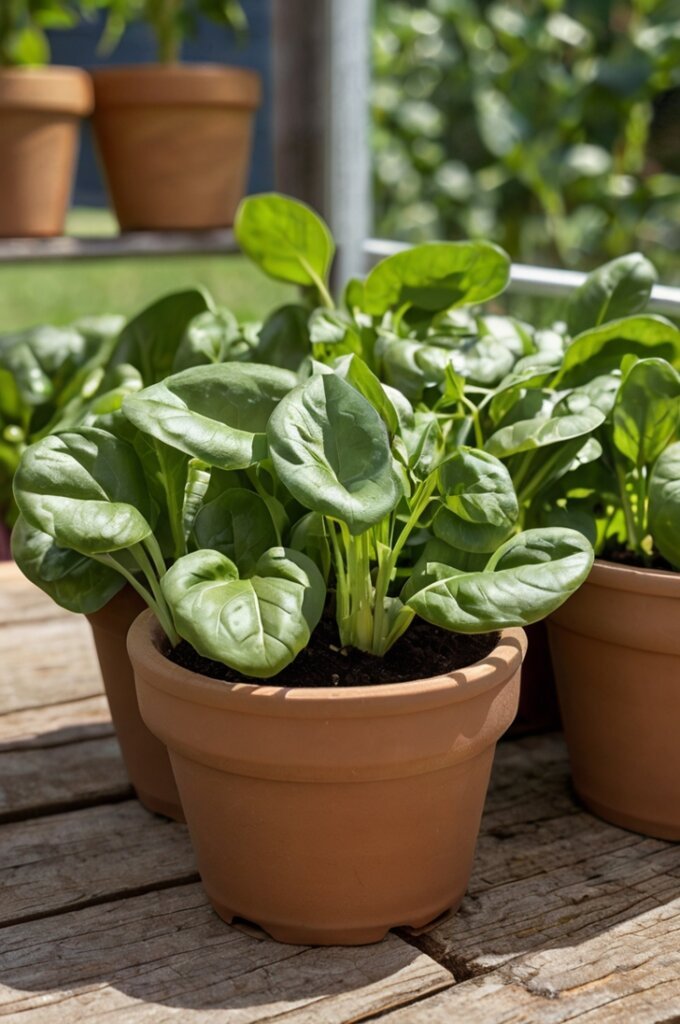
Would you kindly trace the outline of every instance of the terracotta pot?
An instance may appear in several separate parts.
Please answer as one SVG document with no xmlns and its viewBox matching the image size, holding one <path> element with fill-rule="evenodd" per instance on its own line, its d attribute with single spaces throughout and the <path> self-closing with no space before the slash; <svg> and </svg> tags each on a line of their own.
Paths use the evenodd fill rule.
<svg viewBox="0 0 680 1024">
<path fill-rule="evenodd" d="M 147 728 L 140 714 L 135 689 L 134 676 L 126 648 L 126 635 L 133 621 L 147 607 L 140 596 L 130 587 L 125 587 L 101 610 L 87 616 L 92 632 L 113 722 L 128 775 L 139 800 L 148 810 L 165 815 L 177 821 L 184 821 L 180 800 L 166 748 Z"/>
<path fill-rule="evenodd" d="M 89 75 L 78 68 L 49 67 L 37 69 L 0 68 L 0 237 L 52 236 L 62 233 L 70 196 L 78 142 L 80 119 L 91 112 L 93 103 L 92 86 Z"/>
<path fill-rule="evenodd" d="M 509 738 L 542 733 L 561 729 L 561 721 L 553 669 L 548 640 L 547 630 L 545 622 L 541 621 L 525 627 L 528 645 L 522 668 L 519 703 L 517 715 L 504 738 Z"/>
<path fill-rule="evenodd" d="M 472 667 L 447 675 L 405 683 L 341 689 L 312 689 L 225 683 L 194 674 L 170 662 L 161 652 L 162 633 L 151 613 L 145 612 L 134 622 L 127 640 L 145 722 L 168 746 L 204 886 L 215 911 L 228 922 L 237 917 L 256 923 L 278 941 L 316 944 L 360 944 L 378 941 L 395 925 L 422 926 L 461 901 L 467 887 L 496 741 L 515 716 L 525 638 L 521 630 L 506 630 L 492 654 Z"/>
<path fill-rule="evenodd" d="M 680 840 L 680 573 L 630 568 L 597 560 L 586 583 L 549 619 L 549 632 L 560 702 L 575 788 L 586 805 L 595 813 L 617 825 L 660 838 Z"/>
<path fill-rule="evenodd" d="M 98 69 L 93 72 L 96 103 L 93 126 L 111 197 L 122 230 L 207 229 L 232 225 L 237 205 L 244 192 L 249 167 L 254 113 L 260 102 L 261 84 L 256 72 L 213 65 L 149 66 Z"/>
</svg>

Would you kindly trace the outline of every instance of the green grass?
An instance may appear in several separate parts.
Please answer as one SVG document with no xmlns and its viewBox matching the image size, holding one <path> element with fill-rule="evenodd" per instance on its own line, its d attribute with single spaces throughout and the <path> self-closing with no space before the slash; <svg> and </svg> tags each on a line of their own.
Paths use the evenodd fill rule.
<svg viewBox="0 0 680 1024">
<path fill-rule="evenodd" d="M 0 334 L 41 323 L 65 324 L 82 316 L 109 313 L 133 314 L 155 299 L 171 291 L 197 285 L 205 286 L 218 302 L 229 307 L 239 319 L 261 319 L 273 308 L 296 297 L 294 289 L 270 280 L 241 255 L 187 256 L 146 257 L 89 261 L 82 260 L 0 265 Z M 106 211 L 74 210 L 69 217 L 68 232 L 81 235 L 115 234 L 115 223 Z"/>
</svg>

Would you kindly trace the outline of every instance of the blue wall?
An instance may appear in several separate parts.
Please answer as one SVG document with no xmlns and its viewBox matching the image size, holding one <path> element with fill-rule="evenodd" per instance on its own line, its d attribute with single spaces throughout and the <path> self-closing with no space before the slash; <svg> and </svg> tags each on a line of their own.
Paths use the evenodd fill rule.
<svg viewBox="0 0 680 1024">
<path fill-rule="evenodd" d="M 257 114 L 253 156 L 248 191 L 261 191 L 273 188 L 273 155 L 271 125 L 270 0 L 248 0 L 245 4 L 249 25 L 248 37 L 240 44 L 221 26 L 205 21 L 201 25 L 198 37 L 186 41 L 183 51 L 184 61 L 205 61 L 231 64 L 256 69 L 263 77 L 263 104 Z M 155 59 L 154 40 L 147 25 L 137 24 L 129 26 L 113 54 L 106 58 L 97 53 L 97 45 L 101 34 L 102 20 L 98 19 L 68 31 L 50 33 L 53 63 L 89 67 L 149 62 Z M 84 123 L 81 139 L 81 149 L 73 202 L 78 205 L 107 206 L 107 198 L 94 151 L 89 123 Z"/>
</svg>

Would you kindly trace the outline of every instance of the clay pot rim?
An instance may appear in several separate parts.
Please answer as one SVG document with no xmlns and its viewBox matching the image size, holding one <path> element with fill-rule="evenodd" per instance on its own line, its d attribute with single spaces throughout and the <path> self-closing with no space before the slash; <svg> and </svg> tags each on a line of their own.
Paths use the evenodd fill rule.
<svg viewBox="0 0 680 1024">
<path fill-rule="evenodd" d="M 680 572 L 622 565 L 601 559 L 596 559 L 589 575 L 587 582 L 603 588 L 634 593 L 642 595 L 680 598 Z"/>
<path fill-rule="evenodd" d="M 81 68 L 68 66 L 53 65 L 45 67 L 0 68 L 0 109 L 53 112 L 78 116 L 85 116 L 91 113 L 94 107 L 94 96 L 92 80 L 89 74 Z"/>
<path fill-rule="evenodd" d="M 271 716 L 350 717 L 406 713 L 468 700 L 507 681 L 520 669 L 527 645 L 526 635 L 521 628 L 503 629 L 495 649 L 483 659 L 451 673 L 404 682 L 342 688 L 328 687 L 302 688 L 260 684 L 233 683 L 216 680 L 193 672 L 172 662 L 163 655 L 160 649 L 164 634 L 152 611 L 147 609 L 136 618 L 128 633 L 127 644 L 132 664 L 143 671 L 145 684 L 192 703 Z"/>
<path fill-rule="evenodd" d="M 145 105 L 176 106 L 222 106 L 255 109 L 261 104 L 262 86 L 260 75 L 252 69 L 214 63 L 125 65 L 91 69 L 97 108 L 101 109 L 122 106 L 140 107 Z"/>
</svg>

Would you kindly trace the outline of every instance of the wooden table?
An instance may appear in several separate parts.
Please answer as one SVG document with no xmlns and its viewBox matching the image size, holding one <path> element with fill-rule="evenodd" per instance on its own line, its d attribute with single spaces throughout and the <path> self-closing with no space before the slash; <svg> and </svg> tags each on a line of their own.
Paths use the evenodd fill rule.
<svg viewBox="0 0 680 1024">
<path fill-rule="evenodd" d="M 680 1022 L 680 845 L 647 839 L 602 823 L 579 808 L 571 796 L 563 741 L 558 735 L 505 742 L 499 746 L 470 889 L 459 913 L 424 935 L 392 934 L 379 945 L 350 949 L 283 946 L 223 924 L 210 909 L 199 885 L 185 827 L 147 814 L 131 795 L 112 731 L 86 623 L 58 610 L 7 563 L 0 568 L 0 1018 L 22 1024 L 69 1024 L 84 1021 L 135 1022 L 337 1024 L 375 1018 L 385 1024 L 527 1024 Z"/>
</svg>

